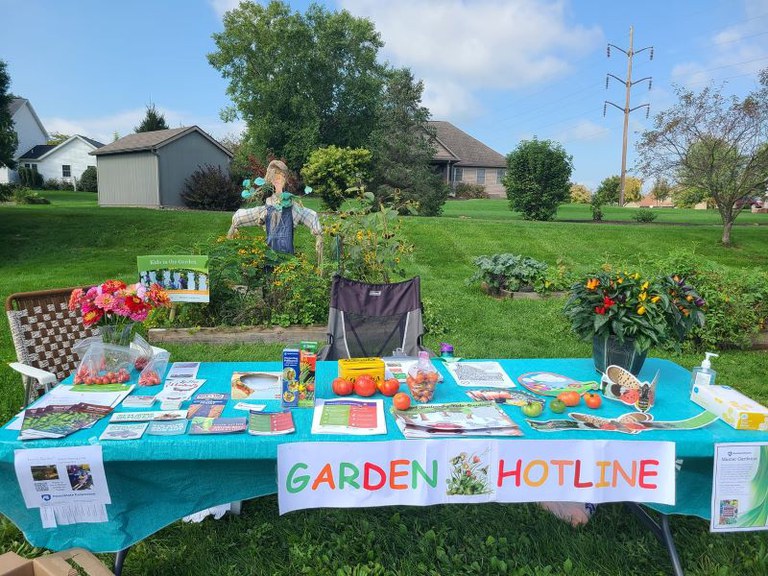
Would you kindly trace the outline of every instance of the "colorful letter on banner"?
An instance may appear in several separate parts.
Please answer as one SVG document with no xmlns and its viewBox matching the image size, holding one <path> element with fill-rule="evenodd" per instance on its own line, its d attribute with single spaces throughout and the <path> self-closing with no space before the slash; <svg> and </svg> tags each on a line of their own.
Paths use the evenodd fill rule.
<svg viewBox="0 0 768 576">
<path fill-rule="evenodd" d="M 531 441 L 467 440 L 402 441 L 351 443 L 301 443 L 281 444 L 278 449 L 278 477 L 280 514 L 299 509 L 322 507 L 364 507 L 390 505 L 427 505 L 444 503 L 561 501 L 598 502 L 630 501 L 675 504 L 675 445 L 671 442 L 556 440 Z"/>
</svg>

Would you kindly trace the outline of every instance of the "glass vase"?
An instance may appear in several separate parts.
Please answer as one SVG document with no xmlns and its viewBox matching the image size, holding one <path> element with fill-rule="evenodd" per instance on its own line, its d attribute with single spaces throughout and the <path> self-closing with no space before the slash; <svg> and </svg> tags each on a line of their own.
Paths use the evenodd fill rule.
<svg viewBox="0 0 768 576">
<path fill-rule="evenodd" d="M 647 355 L 647 350 L 641 353 L 636 350 L 634 339 L 626 338 L 621 342 L 615 335 L 605 337 L 593 336 L 593 357 L 595 368 L 599 373 L 605 373 L 606 368 L 611 365 L 617 365 L 627 370 L 637 377 L 643 365 Z"/>
<path fill-rule="evenodd" d="M 99 326 L 99 332 L 104 343 L 127 347 L 131 345 L 133 334 L 134 325 L 133 321 L 128 323 L 114 324 L 107 324 Z"/>
</svg>

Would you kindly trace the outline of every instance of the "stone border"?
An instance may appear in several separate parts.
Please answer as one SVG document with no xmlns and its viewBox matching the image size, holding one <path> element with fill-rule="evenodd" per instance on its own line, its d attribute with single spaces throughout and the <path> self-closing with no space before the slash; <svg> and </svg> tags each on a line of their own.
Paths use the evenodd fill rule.
<svg viewBox="0 0 768 576">
<path fill-rule="evenodd" d="M 173 328 L 167 329 L 153 328 L 148 331 L 149 342 L 155 344 L 169 343 L 182 344 L 190 343 L 217 344 L 266 343 L 297 344 L 302 341 L 316 341 L 321 345 L 327 341 L 327 325 L 315 325 L 313 326 L 266 327 L 211 327 L 189 328 Z"/>
</svg>

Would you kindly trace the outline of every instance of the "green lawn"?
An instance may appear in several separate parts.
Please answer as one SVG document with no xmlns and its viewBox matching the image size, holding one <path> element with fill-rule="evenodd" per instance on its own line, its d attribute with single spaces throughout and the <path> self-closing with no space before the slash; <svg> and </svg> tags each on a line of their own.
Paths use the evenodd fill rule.
<svg viewBox="0 0 768 576">
<path fill-rule="evenodd" d="M 242 517 L 194 525 L 175 523 L 134 548 L 127 559 L 125 576 L 144 574 L 260 574 L 397 575 L 492 574 L 541 575 L 667 574 L 671 569 L 664 550 L 621 506 L 603 505 L 589 526 L 576 530 L 532 506 L 487 505 L 373 509 L 364 511 L 303 511 L 279 517 L 274 496 L 246 502 Z M 423 277 L 422 293 L 435 330 L 426 341 L 433 348 L 442 340 L 453 343 L 459 356 L 470 357 L 589 356 L 591 347 L 573 337 L 561 312 L 563 299 L 535 301 L 495 301 L 464 281 L 473 272 L 472 257 L 497 252 L 522 253 L 553 264 L 560 258 L 577 269 L 595 266 L 605 260 L 639 262 L 679 248 L 693 249 L 701 256 L 738 270 L 767 266 L 768 227 L 753 225 L 768 222 L 768 215 L 742 214 L 733 233 L 735 248 L 721 248 L 717 213 L 682 210 L 660 211 L 666 221 L 701 225 L 548 223 L 528 223 L 509 211 L 505 201 L 449 201 L 443 218 L 405 218 L 404 229 L 417 249 L 411 271 Z M 113 276 L 135 281 L 137 254 L 186 252 L 194 243 L 226 233 L 230 214 L 170 210 L 98 209 L 93 193 L 42 192 L 54 202 L 49 206 L 0 206 L 0 298 L 17 291 L 97 283 Z M 672 527 L 687 575 L 762 575 L 768 573 L 768 538 L 763 534 L 711 535 L 701 519 L 674 517 Z M 761 352 L 728 351 L 715 361 L 720 381 L 737 387 L 763 402 L 768 402 L 764 376 L 768 371 L 768 355 Z M 174 360 L 246 360 L 277 359 L 281 346 L 226 346 L 170 346 Z M 5 421 L 22 402 L 20 380 L 5 364 L 15 359 L 6 322 L 0 326 L 0 416 Z M 39 553 L 25 544 L 22 534 L 0 516 L 0 552 L 16 548 L 29 555 Z M 558 219 L 591 220 L 587 206 L 563 206 Z M 698 355 L 661 355 L 689 368 L 701 361 Z M 608 208 L 605 219 L 618 221 L 625 211 Z M 309 251 L 311 239 L 302 228 L 298 244 Z"/>
</svg>

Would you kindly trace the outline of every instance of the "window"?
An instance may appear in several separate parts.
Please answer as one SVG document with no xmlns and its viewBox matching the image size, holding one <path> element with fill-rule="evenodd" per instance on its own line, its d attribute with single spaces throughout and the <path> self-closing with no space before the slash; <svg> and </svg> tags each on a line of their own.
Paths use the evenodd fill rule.
<svg viewBox="0 0 768 576">
<path fill-rule="evenodd" d="M 479 184 L 485 184 L 485 169 L 483 168 L 477 168 L 476 171 L 476 183 Z"/>
<path fill-rule="evenodd" d="M 497 181 L 498 183 L 502 183 L 504 178 L 506 174 L 506 169 L 497 169 Z"/>
<path fill-rule="evenodd" d="M 33 166 L 29 163 L 25 163 L 24 166 L 26 168 L 30 168 Z"/>
<path fill-rule="evenodd" d="M 62 177 L 66 178 L 71 177 L 71 165 L 62 165 Z"/>
<path fill-rule="evenodd" d="M 454 181 L 457 182 L 461 182 L 463 179 L 463 168 L 458 167 L 454 167 Z"/>
</svg>

